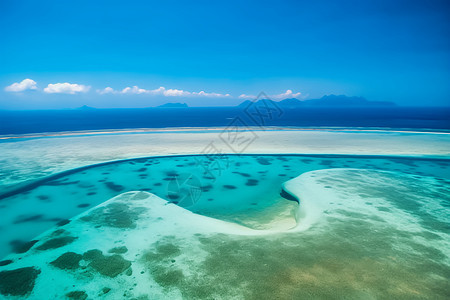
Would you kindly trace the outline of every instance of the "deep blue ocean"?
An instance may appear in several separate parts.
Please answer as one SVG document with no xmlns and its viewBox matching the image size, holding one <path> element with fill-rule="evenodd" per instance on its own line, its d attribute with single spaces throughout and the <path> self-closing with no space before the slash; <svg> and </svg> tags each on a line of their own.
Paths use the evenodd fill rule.
<svg viewBox="0 0 450 300">
<path fill-rule="evenodd" d="M 246 110 L 241 107 L 191 107 L 187 108 L 156 108 L 134 109 L 84 109 L 62 110 L 10 111 L 0 111 L 0 135 L 69 131 L 113 129 L 142 128 L 187 127 L 244 126 L 278 126 L 301 127 L 356 127 L 410 129 L 450 130 L 450 108 L 422 107 L 362 107 L 358 108 L 344 107 L 337 108 L 333 107 L 309 107 L 272 110 Z"/>
</svg>

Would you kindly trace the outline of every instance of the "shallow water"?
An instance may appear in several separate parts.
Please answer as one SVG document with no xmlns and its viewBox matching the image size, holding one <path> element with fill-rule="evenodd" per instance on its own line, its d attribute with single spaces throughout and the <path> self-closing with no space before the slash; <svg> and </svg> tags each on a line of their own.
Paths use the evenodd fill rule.
<svg viewBox="0 0 450 300">
<path fill-rule="evenodd" d="M 72 217 L 121 193 L 129 191 L 147 191 L 169 200 L 192 211 L 203 215 L 239 223 L 254 228 L 263 228 L 281 213 L 288 213 L 294 205 L 280 196 L 282 183 L 303 173 L 315 170 L 334 168 L 353 168 L 386 170 L 426 176 L 434 176 L 446 179 L 450 178 L 450 162 L 445 160 L 386 158 L 370 158 L 354 156 L 257 155 L 227 155 L 218 157 L 206 156 L 185 156 L 137 159 L 121 161 L 97 166 L 44 180 L 34 188 L 0 200 L 0 212 L 3 217 L 0 221 L 2 232 L 0 242 L 3 256 L 18 246 L 54 225 Z"/>
<path fill-rule="evenodd" d="M 128 251 L 123 255 L 135 268 L 143 269 L 141 279 L 129 278 L 138 282 L 137 286 L 127 290 L 126 299 L 143 295 L 178 298 L 239 297 L 259 299 L 264 295 L 290 297 L 409 298 L 420 297 L 444 298 L 448 294 L 449 260 L 450 160 L 381 157 L 308 155 L 227 155 L 218 157 L 206 156 L 183 156 L 133 159 L 95 166 L 58 175 L 0 200 L 0 212 L 5 218 L 0 219 L 2 256 L 12 252 L 23 252 L 6 257 L 16 262 L 0 268 L 10 270 L 15 266 L 32 266 L 44 272 L 37 277 L 52 281 L 60 271 L 54 271 L 49 263 L 68 250 L 79 253 L 95 248 L 107 252 L 109 247 L 126 245 Z M 149 192 L 178 205 L 177 214 L 167 220 L 149 219 L 145 226 L 145 216 L 133 211 L 128 219 L 114 216 L 114 212 L 125 212 L 132 206 L 127 198 L 107 211 L 113 219 L 104 220 L 105 210 L 94 209 L 88 212 L 89 224 L 75 216 L 121 193 L 138 190 Z M 49 232 L 38 238 L 35 246 L 26 243 L 58 223 L 60 227 L 75 236 L 76 240 L 50 251 L 40 252 L 43 241 L 51 240 Z M 206 219 L 199 226 L 212 228 L 186 229 L 195 224 L 186 221 L 196 215 L 186 215 L 183 209 L 232 224 L 237 224 L 254 231 L 228 231 Z M 291 229 L 307 221 L 295 198 L 302 204 L 312 203 L 321 209 L 317 219 L 301 231 Z M 92 297 L 95 289 L 70 272 L 56 289 L 60 297 L 71 280 L 82 286 L 82 290 Z M 290 194 L 280 195 L 283 183 L 302 174 L 291 182 L 300 190 L 286 189 Z M 120 279 L 130 285 L 125 275 L 104 284 L 117 287 L 112 293 L 118 292 Z M 105 283 L 94 264 L 82 272 L 95 269 L 93 278 Z M 38 281 L 36 295 L 43 291 Z M 148 232 L 148 224 L 156 227 Z M 306 215 L 311 218 L 312 212 L 307 210 Z M 64 221 L 74 217 L 75 222 Z M 144 245 L 140 237 L 146 236 Z M 259 236 L 266 231 L 272 234 Z M 23 256 L 21 263 L 16 260 Z"/>
</svg>

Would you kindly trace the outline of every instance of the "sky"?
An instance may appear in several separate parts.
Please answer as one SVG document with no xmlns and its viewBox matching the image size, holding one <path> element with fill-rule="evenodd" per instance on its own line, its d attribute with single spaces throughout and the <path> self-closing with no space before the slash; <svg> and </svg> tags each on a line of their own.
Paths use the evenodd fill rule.
<svg viewBox="0 0 450 300">
<path fill-rule="evenodd" d="M 387 1 L 310 1 L 193 1 L 44 1 L 1 0 L 0 5 L 0 109 L 52 109 L 73 108 L 85 105 L 102 108 L 115 107 L 148 107 L 170 102 L 185 102 L 192 106 L 212 106 L 235 105 L 262 92 L 277 100 L 285 98 L 312 99 L 329 94 L 361 96 L 374 101 L 391 101 L 404 106 L 450 106 L 450 2 L 433 0 Z"/>
</svg>

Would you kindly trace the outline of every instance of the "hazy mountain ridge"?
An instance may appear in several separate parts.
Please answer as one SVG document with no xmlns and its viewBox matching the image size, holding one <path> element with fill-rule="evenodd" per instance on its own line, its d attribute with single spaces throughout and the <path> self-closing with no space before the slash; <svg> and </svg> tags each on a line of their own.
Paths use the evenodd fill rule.
<svg viewBox="0 0 450 300">
<path fill-rule="evenodd" d="M 360 107 L 375 106 L 373 107 L 388 106 L 396 106 L 396 104 L 392 102 L 386 101 L 370 101 L 362 97 L 353 96 L 351 97 L 343 95 L 326 95 L 321 98 L 317 99 L 301 100 L 294 98 L 290 98 L 278 101 L 276 101 L 269 99 L 261 99 L 256 101 L 269 101 L 273 102 L 278 106 L 286 108 L 292 108 L 309 106 L 326 107 L 333 106 Z M 237 106 L 246 106 L 251 103 L 255 103 L 254 101 L 246 100 Z"/>
<path fill-rule="evenodd" d="M 338 95 L 326 95 L 317 99 L 300 100 L 295 98 L 289 98 L 277 101 L 269 99 L 260 99 L 256 101 L 247 100 L 237 105 L 228 107 L 246 107 L 251 104 L 266 101 L 272 102 L 275 105 L 284 108 L 314 107 L 392 107 L 397 105 L 395 103 L 387 101 L 370 101 L 364 98 L 365 97 Z M 161 105 L 145 108 L 192 108 L 187 103 L 175 102 L 169 102 Z M 92 110 L 99 109 L 85 105 L 75 109 L 79 110 Z"/>
</svg>

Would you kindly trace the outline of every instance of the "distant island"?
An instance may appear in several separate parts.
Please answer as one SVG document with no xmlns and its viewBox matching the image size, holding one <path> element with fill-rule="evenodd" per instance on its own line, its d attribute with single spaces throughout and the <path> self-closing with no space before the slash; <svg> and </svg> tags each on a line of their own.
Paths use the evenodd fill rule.
<svg viewBox="0 0 450 300">
<path fill-rule="evenodd" d="M 301 100 L 294 98 L 289 98 L 277 101 L 269 99 L 261 99 L 256 101 L 246 100 L 236 106 L 228 106 L 233 107 L 244 108 L 251 104 L 257 103 L 261 103 L 268 101 L 281 108 L 287 109 L 305 107 L 392 107 L 397 105 L 395 103 L 387 101 L 369 101 L 363 97 L 340 95 L 334 95 L 326 95 L 320 98 L 316 99 Z M 142 109 L 155 108 L 196 108 L 194 107 L 189 107 L 187 103 L 171 102 L 157 106 L 144 108 Z M 77 110 L 95 110 L 96 108 L 85 105 L 82 106 L 75 109 Z"/>
<path fill-rule="evenodd" d="M 279 101 L 276 101 L 268 99 L 263 99 L 256 101 L 269 101 L 273 102 L 278 106 L 285 108 L 310 107 L 343 107 L 341 106 L 350 107 L 365 107 L 370 106 L 374 107 L 387 106 L 395 106 L 396 104 L 392 102 L 384 101 L 370 101 L 362 97 L 339 95 L 326 95 L 321 98 L 317 99 L 301 100 L 294 98 L 290 98 Z M 237 106 L 247 106 L 251 103 L 255 103 L 253 101 L 247 100 Z"/>
<path fill-rule="evenodd" d="M 186 108 L 189 106 L 185 103 L 165 103 L 165 104 L 157 106 L 157 107 L 162 108 Z"/>
</svg>

